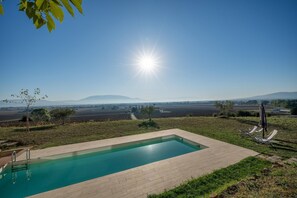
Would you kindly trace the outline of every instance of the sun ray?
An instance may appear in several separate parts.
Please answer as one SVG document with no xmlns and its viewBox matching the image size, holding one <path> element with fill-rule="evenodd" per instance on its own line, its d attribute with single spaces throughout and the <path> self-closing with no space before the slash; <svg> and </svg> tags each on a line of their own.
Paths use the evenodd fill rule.
<svg viewBox="0 0 297 198">
<path fill-rule="evenodd" d="M 143 48 L 141 48 L 137 53 L 135 57 L 134 64 L 137 69 L 137 75 L 139 75 L 147 77 L 152 76 L 156 77 L 161 65 L 160 56 L 158 56 L 155 49 L 147 50 Z"/>
</svg>

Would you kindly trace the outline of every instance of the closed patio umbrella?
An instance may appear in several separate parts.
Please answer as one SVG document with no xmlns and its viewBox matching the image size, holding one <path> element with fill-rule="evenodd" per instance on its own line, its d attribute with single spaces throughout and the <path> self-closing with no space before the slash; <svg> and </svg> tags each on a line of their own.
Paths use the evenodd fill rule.
<svg viewBox="0 0 297 198">
<path fill-rule="evenodd" d="M 260 108 L 260 125 L 262 128 L 262 138 L 264 138 L 265 134 L 265 130 L 267 133 L 267 122 L 265 110 L 263 103 L 261 103 Z"/>
</svg>

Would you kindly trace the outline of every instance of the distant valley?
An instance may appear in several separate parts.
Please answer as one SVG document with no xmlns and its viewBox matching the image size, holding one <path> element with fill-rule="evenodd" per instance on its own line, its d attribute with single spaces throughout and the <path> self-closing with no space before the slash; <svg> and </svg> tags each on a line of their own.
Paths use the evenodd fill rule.
<svg viewBox="0 0 297 198">
<path fill-rule="evenodd" d="M 43 100 L 39 101 L 33 106 L 63 106 L 82 105 L 103 104 L 120 104 L 135 103 L 139 103 L 160 102 L 158 101 L 149 101 L 137 98 L 133 98 L 125 96 L 119 95 L 94 95 L 78 100 L 57 101 Z M 237 101 L 258 100 L 266 100 L 287 99 L 297 99 L 297 92 L 276 92 L 276 93 L 254 96 L 245 98 L 233 99 Z M 24 105 L 18 102 L 18 100 L 14 100 L 14 102 L 10 103 L 6 103 L 2 101 L 4 99 L 1 99 L 0 103 L 0 107 L 19 107 Z M 199 99 L 195 100 L 199 102 Z"/>
</svg>

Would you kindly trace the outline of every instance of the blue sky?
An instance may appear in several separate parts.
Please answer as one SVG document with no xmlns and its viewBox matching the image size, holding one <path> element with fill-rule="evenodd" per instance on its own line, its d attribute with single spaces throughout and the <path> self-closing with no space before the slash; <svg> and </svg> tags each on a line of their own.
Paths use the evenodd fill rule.
<svg viewBox="0 0 297 198">
<path fill-rule="evenodd" d="M 79 99 L 92 95 L 116 94 L 152 100 L 197 99 L 222 99 L 237 98 L 281 91 L 297 91 L 297 1 L 293 0 L 232 0 L 223 1 L 219 0 L 107 0 L 97 1 L 83 0 L 84 15 L 76 14 L 74 19 L 67 13 L 62 24 L 57 23 L 57 29 L 51 33 L 47 31 L 46 27 L 36 30 L 24 13 L 17 11 L 17 1 L 7 1 L 3 3 L 5 10 L 5 15 L 0 17 L 0 25 L 1 29 L 0 46 L 1 61 L 0 66 L 0 100 L 9 97 L 11 93 L 16 93 L 22 88 L 33 89 L 38 86 L 43 92 L 49 95 L 49 100 L 60 100 Z M 154 49 L 156 55 L 160 57 L 160 66 L 154 75 L 137 75 L 137 67 L 134 62 L 137 52 L 142 49 L 149 51 Z"/>
</svg>

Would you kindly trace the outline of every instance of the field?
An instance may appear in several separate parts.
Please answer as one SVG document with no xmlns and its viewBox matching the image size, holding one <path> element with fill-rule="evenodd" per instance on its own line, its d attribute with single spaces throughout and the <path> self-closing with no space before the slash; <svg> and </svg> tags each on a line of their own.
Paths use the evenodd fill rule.
<svg viewBox="0 0 297 198">
<path fill-rule="evenodd" d="M 295 178 L 297 174 L 294 165 L 284 165 L 280 166 L 271 165 L 265 161 L 254 162 L 259 158 L 253 158 L 235 165 L 210 174 L 206 178 L 196 179 L 166 193 L 153 196 L 160 197 L 187 197 L 188 193 L 194 196 L 209 195 L 214 193 L 226 197 L 231 197 L 236 196 L 241 197 L 245 197 L 251 193 L 254 196 L 267 193 L 267 197 L 285 197 L 285 195 L 293 197 L 297 195 Z M 149 132 L 157 130 L 152 128 L 144 129 L 137 126 L 142 120 L 123 120 L 119 121 L 93 122 L 71 123 L 64 125 L 52 125 L 32 127 L 31 132 L 26 132 L 23 127 L 0 127 L 0 139 L 20 142 L 18 146 L 34 146 L 34 149 L 81 142 L 123 136 Z M 254 150 L 267 156 L 275 155 L 281 156 L 283 160 L 293 157 L 297 157 L 297 152 L 293 150 L 282 149 L 256 143 L 250 138 L 241 136 L 239 129 L 247 129 L 258 123 L 258 118 L 249 117 L 241 118 L 231 118 L 227 119 L 212 117 L 183 117 L 179 118 L 158 118 L 154 119 L 160 126 L 160 130 L 174 128 L 178 128 L 209 137 Z M 292 148 L 297 149 L 297 118 L 277 117 L 268 117 L 269 130 L 276 129 L 280 132 L 274 137 Z M 269 170 L 270 175 L 262 174 L 263 167 Z M 273 185 L 273 192 L 269 192 L 270 186 L 268 185 Z M 201 188 L 206 190 L 201 192 L 196 191 Z M 270 182 L 267 185 L 261 182 Z M 231 191 L 235 188 L 236 192 Z"/>
<path fill-rule="evenodd" d="M 140 108 L 149 104 L 119 104 L 117 105 L 84 105 L 68 106 L 76 111 L 75 115 L 71 116 L 70 121 L 74 122 L 97 121 L 131 120 L 130 114 L 133 107 L 139 109 L 133 114 L 139 119 L 143 119 L 147 117 L 140 113 Z M 156 109 L 151 117 L 156 118 L 160 118 L 200 116 L 212 116 L 213 114 L 218 112 L 213 103 L 208 102 L 202 103 L 204 102 L 173 102 L 171 103 L 160 103 L 154 104 Z M 25 109 L 20 107 L 10 108 L 0 108 L 0 126 L 13 125 L 17 125 L 21 126 L 23 123 L 18 123 L 19 121 L 25 113 Z M 239 110 L 258 111 L 258 105 L 234 105 L 234 112 Z M 51 110 L 58 107 L 45 107 L 49 110 Z M 266 110 L 271 111 L 272 108 L 268 106 Z"/>
<path fill-rule="evenodd" d="M 75 115 L 71 116 L 71 120 L 75 122 L 80 121 L 98 121 L 119 120 L 129 120 L 130 118 L 130 112 L 128 106 L 113 106 L 109 105 L 101 106 L 102 105 L 96 106 L 74 106 L 68 107 L 73 109 L 76 111 Z M 0 122 L 13 122 L 15 123 L 22 118 L 23 115 L 25 115 L 25 109 L 23 108 L 17 107 L 19 108 L 4 108 L 0 109 Z M 57 107 L 46 107 L 49 111 Z"/>
</svg>

